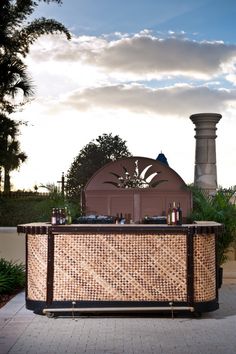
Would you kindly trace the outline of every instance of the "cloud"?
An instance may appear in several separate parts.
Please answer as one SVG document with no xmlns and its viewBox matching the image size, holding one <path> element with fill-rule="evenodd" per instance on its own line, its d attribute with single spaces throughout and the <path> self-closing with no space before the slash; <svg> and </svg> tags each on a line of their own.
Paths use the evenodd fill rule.
<svg viewBox="0 0 236 354">
<path fill-rule="evenodd" d="M 133 73 L 139 75 L 150 75 L 154 77 L 171 75 L 175 76 L 180 75 L 191 77 L 207 79 L 214 75 L 219 75 L 222 71 L 221 65 L 236 57 L 236 46 L 228 46 L 222 43 L 214 42 L 198 42 L 177 38 L 160 39 L 155 37 L 147 36 L 138 36 L 136 37 L 122 39 L 112 43 L 105 47 L 90 60 L 96 60 L 96 64 L 113 71 Z"/>
<path fill-rule="evenodd" d="M 195 87 L 184 84 L 158 89 L 151 89 L 142 85 L 134 84 L 127 85 L 121 84 L 87 89 L 73 92 L 65 98 L 57 105 L 57 109 L 72 109 L 80 111 L 103 109 L 119 110 L 122 109 L 136 113 L 146 113 L 187 117 L 194 112 L 220 112 L 235 104 L 236 96 L 236 90 L 211 89 L 205 86 Z"/>
<path fill-rule="evenodd" d="M 143 31 L 137 34 L 127 37 L 127 34 L 111 40 L 105 37 L 85 36 L 78 37 L 74 36 L 71 41 L 67 41 L 62 37 L 52 37 L 48 36 L 38 41 L 36 45 L 32 47 L 31 53 L 31 57 L 38 61 L 59 61 L 84 63 L 84 64 L 101 68 L 110 75 L 121 74 L 136 76 L 137 79 L 144 79 L 161 78 L 169 76 L 184 76 L 192 78 L 209 79 L 215 76 L 223 74 L 227 76 L 227 66 L 229 62 L 232 72 L 232 63 L 236 62 L 236 45 L 227 45 L 222 42 L 200 42 L 178 37 L 160 38 L 155 36 L 148 31 Z M 232 78 L 233 73 L 230 72 Z"/>
<path fill-rule="evenodd" d="M 66 41 L 63 36 L 47 36 L 38 40 L 32 48 L 29 60 L 41 88 L 40 94 L 53 96 L 57 104 L 51 99 L 50 113 L 63 109 L 81 111 L 95 110 L 99 109 L 114 110 L 123 109 L 130 112 L 179 116 L 185 117 L 194 112 L 218 112 L 222 114 L 222 110 L 235 109 L 236 91 L 223 89 L 226 82 L 222 78 L 230 83 L 236 83 L 236 45 L 227 45 L 222 42 L 199 42 L 179 37 L 158 38 L 150 30 L 145 30 L 137 34 L 131 35 L 116 33 L 112 37 L 106 36 L 101 37 L 91 36 L 73 36 L 72 41 Z M 185 77 L 210 79 L 203 84 L 193 81 L 187 85 Z M 164 77 L 166 80 L 161 81 L 151 81 L 147 79 Z M 179 76 L 172 80 L 168 80 L 174 76 Z M 178 81 L 182 84 L 172 84 Z M 45 108 L 48 112 L 48 103 Z"/>
</svg>

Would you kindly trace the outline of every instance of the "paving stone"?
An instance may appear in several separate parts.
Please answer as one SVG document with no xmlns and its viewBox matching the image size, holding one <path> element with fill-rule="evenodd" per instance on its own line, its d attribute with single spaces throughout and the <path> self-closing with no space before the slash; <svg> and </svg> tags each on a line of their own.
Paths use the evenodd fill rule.
<svg viewBox="0 0 236 354">
<path fill-rule="evenodd" d="M 0 310 L 0 354 L 58 354 L 62 353 L 91 354 L 202 354 L 235 354 L 236 350 L 236 284 L 224 284 L 220 292 L 220 309 L 210 313 L 203 314 L 202 318 L 193 318 L 189 316 L 177 316 L 173 320 L 170 315 L 162 316 L 153 316 L 147 315 L 127 316 L 92 316 L 48 318 L 44 316 L 35 315 L 32 311 L 26 310 L 24 304 L 24 294 L 19 294 Z"/>
</svg>

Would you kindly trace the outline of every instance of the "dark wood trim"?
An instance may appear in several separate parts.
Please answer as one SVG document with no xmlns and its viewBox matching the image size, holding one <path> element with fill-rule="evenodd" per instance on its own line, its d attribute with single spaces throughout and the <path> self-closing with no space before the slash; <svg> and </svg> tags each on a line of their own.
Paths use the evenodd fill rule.
<svg viewBox="0 0 236 354">
<path fill-rule="evenodd" d="M 129 225 L 129 227 L 117 225 L 118 226 L 108 226 L 104 227 L 104 225 L 82 225 L 78 226 L 74 226 L 70 227 L 66 226 L 52 226 L 53 233 L 58 234 L 66 233 L 71 234 L 77 233 L 77 234 L 86 232 L 87 233 L 95 234 L 100 233 L 106 233 L 115 234 L 119 233 L 123 234 L 138 233 L 145 233 L 150 232 L 158 234 L 175 234 L 186 233 L 186 229 L 178 227 L 157 227 L 153 225 L 148 227 L 144 225 Z"/>
<path fill-rule="evenodd" d="M 28 235 L 26 232 L 25 239 L 25 274 L 26 280 L 25 295 L 26 300 L 28 297 Z"/>
<path fill-rule="evenodd" d="M 220 277 L 219 271 L 220 273 L 219 268 L 220 268 L 219 259 L 218 246 L 219 238 L 221 235 L 223 230 L 218 228 L 215 228 L 215 263 L 216 281 L 216 297 L 218 300 L 218 290 L 220 286 L 219 281 L 219 275 Z"/>
<path fill-rule="evenodd" d="M 141 232 L 174 233 L 186 233 L 190 229 L 194 229 L 194 232 L 200 234 L 209 234 L 214 233 L 216 229 L 220 229 L 222 225 L 218 224 L 215 227 L 214 223 L 212 224 L 201 225 L 191 224 L 178 225 L 148 224 L 126 224 L 122 225 L 108 224 L 83 224 L 61 225 L 52 225 L 49 223 L 37 223 L 33 224 L 26 224 L 17 226 L 17 233 L 40 234 L 47 234 L 49 229 L 52 229 L 52 232 L 56 234 L 65 233 L 69 234 L 82 232 L 97 233 L 101 232 L 104 233 L 122 233 Z"/>
<path fill-rule="evenodd" d="M 117 307 L 117 308 L 126 306 L 131 308 L 134 307 L 145 306 L 147 309 L 152 306 L 165 307 L 169 306 L 171 312 L 171 307 L 170 302 L 138 301 L 88 301 L 74 300 L 72 305 L 72 301 L 54 301 L 48 306 L 45 302 L 41 301 L 29 300 L 29 298 L 26 302 L 26 309 L 32 310 L 36 313 L 42 313 L 43 309 L 48 308 L 46 309 L 55 308 L 62 309 L 74 307 L 75 309 L 80 307 L 83 308 L 91 308 L 95 307 L 96 308 L 101 307 L 109 309 L 109 307 Z M 194 303 L 194 309 L 201 312 L 208 312 L 218 310 L 219 306 L 217 299 L 210 300 L 212 301 L 204 302 Z M 174 302 L 173 306 L 185 307 L 189 305 L 187 302 Z"/>
<path fill-rule="evenodd" d="M 29 224 L 19 225 L 17 227 L 17 232 L 20 233 L 37 234 L 47 234 L 48 232 L 48 230 L 51 225 L 50 223 L 46 224 L 46 223 L 39 224 L 41 223 L 37 223 L 33 224 Z"/>
<path fill-rule="evenodd" d="M 48 248 L 47 271 L 47 284 L 46 301 L 47 305 L 52 303 L 53 301 L 53 290 L 54 270 L 54 235 L 52 232 L 51 228 L 49 228 L 48 231 Z"/>
<path fill-rule="evenodd" d="M 187 234 L 187 281 L 187 300 L 189 305 L 192 306 L 194 302 L 194 261 L 193 252 L 194 250 L 193 239 L 195 232 L 194 228 L 189 228 Z"/>
</svg>

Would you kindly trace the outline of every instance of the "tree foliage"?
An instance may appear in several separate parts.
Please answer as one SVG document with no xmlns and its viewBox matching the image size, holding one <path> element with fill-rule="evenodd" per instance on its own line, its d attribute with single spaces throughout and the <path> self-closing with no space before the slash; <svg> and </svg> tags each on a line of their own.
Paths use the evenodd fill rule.
<svg viewBox="0 0 236 354">
<path fill-rule="evenodd" d="M 236 241 L 236 207 L 235 203 L 236 187 L 231 188 L 227 189 L 220 188 L 214 196 L 210 196 L 202 190 L 194 187 L 195 188 L 191 188 L 193 193 L 193 211 L 191 215 L 191 220 L 196 220 L 207 221 L 205 220 L 214 221 L 223 224 L 224 228 L 222 235 L 218 238 L 218 258 L 220 264 L 224 263 L 227 258 L 226 254 L 229 247 L 232 242 Z"/>
<path fill-rule="evenodd" d="M 34 43 L 39 37 L 45 34 L 64 33 L 69 40 L 71 35 L 64 25 L 59 22 L 52 19 L 40 18 L 29 21 L 30 16 L 32 15 L 37 7 L 39 2 L 43 1 L 47 3 L 54 2 L 62 5 L 62 0 L 1 0 L 0 5 L 0 110 L 6 112 L 11 113 L 19 107 L 13 100 L 20 91 L 26 99 L 33 94 L 33 87 L 30 76 L 27 72 L 23 59 L 29 52 L 30 45 Z"/>
<path fill-rule="evenodd" d="M 28 75 L 27 71 L 26 66 L 21 60 L 15 56 L 5 55 L 0 57 L 0 111 L 10 113 L 14 112 L 18 108 L 24 103 L 26 103 L 28 98 L 33 97 L 33 85 L 31 79 Z M 14 103 L 14 99 L 16 98 L 19 93 L 23 93 L 24 101 L 19 104 Z"/>
<path fill-rule="evenodd" d="M 4 192 L 10 192 L 10 172 L 20 167 L 21 163 L 22 163 L 26 160 L 27 156 L 25 153 L 20 150 L 20 144 L 18 140 L 20 122 L 16 122 L 10 119 L 5 115 L 0 113 L 0 178 L 1 174 L 2 168 L 4 172 Z"/>
<path fill-rule="evenodd" d="M 126 141 L 122 140 L 118 135 L 112 136 L 111 132 L 110 134 L 105 134 L 98 136 L 98 138 L 90 142 L 81 150 L 79 154 L 74 160 L 67 174 L 67 184 L 66 182 L 67 195 L 71 197 L 79 198 L 81 190 L 82 190 L 89 179 L 96 171 L 110 161 L 114 161 L 118 158 L 132 156 L 128 149 L 126 145 Z"/>
<path fill-rule="evenodd" d="M 39 37 L 44 34 L 52 34 L 57 32 L 64 33 L 70 40 L 70 33 L 64 25 L 53 19 L 45 19 L 44 17 L 32 20 L 31 22 L 27 21 L 34 12 L 37 7 L 39 2 L 42 1 L 47 3 L 54 2 L 62 5 L 62 0 L 1 0 L 0 7 L 0 31 L 1 35 L 0 40 L 1 49 L 11 54 L 22 54 L 24 57 L 28 53 L 30 45 Z"/>
<path fill-rule="evenodd" d="M 62 0 L 1 0 L 0 3 L 0 117 L 1 131 L 0 174 L 1 178 L 1 169 L 4 168 L 4 191 L 10 191 L 10 172 L 19 167 L 21 163 L 25 161 L 26 155 L 20 151 L 20 145 L 16 138 L 19 132 L 19 124 L 14 122 L 5 115 L 15 112 L 20 108 L 33 96 L 34 90 L 32 81 L 27 71 L 27 67 L 24 62 L 24 58 L 28 53 L 31 45 L 41 36 L 45 34 L 64 33 L 69 40 L 70 38 L 70 33 L 64 25 L 53 19 L 40 18 L 31 20 L 32 16 L 40 1 L 47 3 L 54 2 L 58 4 L 62 4 Z M 11 133 L 8 132 L 11 125 Z"/>
</svg>

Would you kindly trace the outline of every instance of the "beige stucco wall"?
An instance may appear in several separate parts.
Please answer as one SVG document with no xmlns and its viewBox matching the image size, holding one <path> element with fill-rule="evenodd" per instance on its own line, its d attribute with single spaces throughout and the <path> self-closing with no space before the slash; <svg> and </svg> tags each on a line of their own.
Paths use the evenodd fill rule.
<svg viewBox="0 0 236 354">
<path fill-rule="evenodd" d="M 230 247 L 229 248 L 227 254 L 227 256 L 229 261 L 236 261 L 236 242 Z"/>
<path fill-rule="evenodd" d="M 5 258 L 6 260 L 13 261 L 19 263 L 25 263 L 25 235 L 23 234 L 18 235 L 16 229 L 16 227 L 0 227 L 0 258 Z"/>
</svg>

